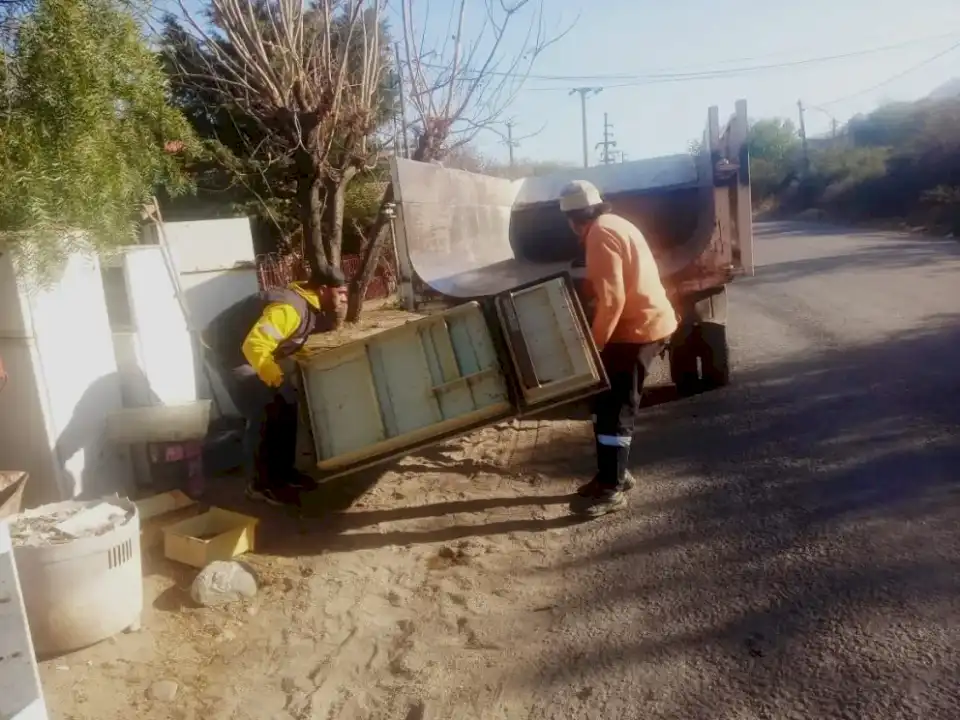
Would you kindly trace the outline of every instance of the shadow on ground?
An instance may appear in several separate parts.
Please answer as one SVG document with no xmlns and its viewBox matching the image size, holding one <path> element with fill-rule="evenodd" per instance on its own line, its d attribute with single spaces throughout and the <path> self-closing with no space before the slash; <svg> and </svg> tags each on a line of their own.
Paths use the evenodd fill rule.
<svg viewBox="0 0 960 720">
<path fill-rule="evenodd" d="M 726 390 L 653 409 L 644 415 L 633 444 L 637 475 L 648 482 L 636 491 L 630 515 L 610 525 L 608 540 L 599 552 L 581 553 L 562 569 L 562 587 L 579 587 L 558 610 L 560 642 L 550 657 L 550 670 L 529 680 L 544 699 L 590 683 L 601 667 L 611 687 L 648 686 L 650 704 L 636 716 L 684 718 L 755 717 L 952 717 L 960 699 L 955 679 L 960 668 L 960 577 L 956 570 L 960 538 L 960 316 L 932 318 L 928 329 L 857 349 L 825 353 L 757 370 Z M 559 717 L 560 704 L 550 698 L 531 717 Z M 617 712 L 618 698 L 596 698 L 598 711 Z"/>
<path fill-rule="evenodd" d="M 545 509 L 549 506 L 568 505 L 573 496 L 571 479 L 589 478 L 595 468 L 593 441 L 589 430 L 590 404 L 582 403 L 553 410 L 525 421 L 536 426 L 519 432 L 537 433 L 537 427 L 548 429 L 558 421 L 573 420 L 578 423 L 552 442 L 536 442 L 520 464 L 508 467 L 491 461 L 458 458 L 459 444 L 455 441 L 419 450 L 413 456 L 325 484 L 320 489 L 303 497 L 301 509 L 259 509 L 261 549 L 265 553 L 287 556 L 312 555 L 328 552 L 345 552 L 389 546 L 441 542 L 519 532 L 537 532 L 579 524 L 583 519 L 571 516 L 544 518 L 523 518 L 448 526 L 418 531 L 382 531 L 375 527 L 383 523 L 451 517 L 463 514 L 482 514 L 509 508 Z M 453 473 L 459 477 L 476 478 L 483 475 L 505 477 L 511 484 L 510 494 L 398 507 L 385 510 L 365 510 L 360 508 L 363 496 L 379 483 L 391 481 L 387 475 L 395 470 L 405 473 Z M 653 387 L 644 396 L 643 406 L 652 407 L 678 399 L 674 386 Z M 497 432 L 516 432 L 514 427 L 505 426 Z M 552 492 L 554 479 L 560 492 Z M 371 532 L 356 532 L 369 527 Z"/>
</svg>

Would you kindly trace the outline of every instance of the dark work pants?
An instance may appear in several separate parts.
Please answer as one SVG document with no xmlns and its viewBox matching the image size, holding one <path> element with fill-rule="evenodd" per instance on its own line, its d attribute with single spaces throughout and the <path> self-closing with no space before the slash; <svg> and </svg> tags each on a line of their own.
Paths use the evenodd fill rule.
<svg viewBox="0 0 960 720">
<path fill-rule="evenodd" d="M 596 396 L 594 400 L 594 429 L 597 457 L 597 483 L 602 487 L 613 489 L 621 485 L 628 467 L 630 449 L 637 415 L 639 411 L 643 388 L 653 363 L 666 347 L 667 340 L 643 344 L 610 343 L 601 351 L 601 358 L 610 383 L 610 389 Z"/>
<path fill-rule="evenodd" d="M 246 422 L 243 444 L 244 448 L 244 470 L 258 488 L 278 489 L 285 486 L 293 476 L 295 463 L 298 422 L 298 411 L 295 390 L 287 379 L 281 388 L 271 388 L 262 382 L 250 365 L 244 365 L 237 368 L 218 368 L 219 374 L 232 401 Z"/>
</svg>

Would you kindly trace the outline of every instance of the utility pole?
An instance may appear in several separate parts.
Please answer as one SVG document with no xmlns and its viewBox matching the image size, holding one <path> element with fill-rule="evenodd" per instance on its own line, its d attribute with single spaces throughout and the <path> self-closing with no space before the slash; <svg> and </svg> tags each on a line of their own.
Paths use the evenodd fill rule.
<svg viewBox="0 0 960 720">
<path fill-rule="evenodd" d="M 507 139 L 504 141 L 508 148 L 509 156 L 509 167 L 512 169 L 515 165 L 515 161 L 514 150 L 519 146 L 519 142 L 513 139 L 513 128 L 516 123 L 512 120 L 505 122 L 507 130 Z"/>
<path fill-rule="evenodd" d="M 798 100 L 797 104 L 799 112 L 799 128 L 802 145 L 802 176 L 808 176 L 810 166 L 809 151 L 805 126 L 804 108 L 802 100 Z"/>
<path fill-rule="evenodd" d="M 569 94 L 579 94 L 581 102 L 582 128 L 582 139 L 583 163 L 585 168 L 589 167 L 588 133 L 587 128 L 587 123 L 586 100 L 588 96 L 593 96 L 601 92 L 603 88 L 597 87 L 582 87 L 572 89 Z"/>
<path fill-rule="evenodd" d="M 611 148 L 616 148 L 617 144 L 613 137 L 611 132 L 613 127 L 609 122 L 607 113 L 604 113 L 604 128 L 603 141 L 595 146 L 598 148 L 602 147 L 601 156 L 601 162 L 604 164 L 610 164 L 614 162 L 615 151 L 611 152 Z"/>
<path fill-rule="evenodd" d="M 400 131 L 402 140 L 403 154 L 403 158 L 410 158 L 407 140 L 407 125 L 406 120 L 403 75 L 400 52 L 400 45 L 397 41 L 394 46 L 399 90 L 400 116 Z"/>
</svg>

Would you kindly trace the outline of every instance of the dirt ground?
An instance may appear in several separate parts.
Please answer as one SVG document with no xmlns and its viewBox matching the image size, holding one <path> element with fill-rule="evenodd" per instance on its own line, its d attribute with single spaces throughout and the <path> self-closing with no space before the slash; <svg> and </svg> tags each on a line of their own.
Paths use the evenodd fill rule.
<svg viewBox="0 0 960 720">
<path fill-rule="evenodd" d="M 589 469 L 590 442 L 584 422 L 523 421 L 485 430 L 405 460 L 334 495 L 321 491 L 305 505 L 306 518 L 245 503 L 235 487 L 236 508 L 262 517 L 262 549 L 246 559 L 260 577 L 261 589 L 254 600 L 221 608 L 194 608 L 188 593 L 195 571 L 155 557 L 145 564 L 145 612 L 141 632 L 120 635 L 88 649 L 42 663 L 41 673 L 51 717 L 60 720 L 124 720 L 359 719 L 504 718 L 523 717 L 524 693 L 511 687 L 508 668 L 517 666 L 518 648 L 532 647 L 551 622 L 546 604 L 556 578 L 548 571 L 561 549 L 569 518 L 566 504 L 579 476 L 553 477 L 557 467 Z M 178 691 L 172 700 L 155 698 L 156 682 L 175 681 Z M 324 505 L 342 505 L 361 492 L 348 510 L 324 513 Z M 538 447 L 552 448 L 539 458 Z"/>
<path fill-rule="evenodd" d="M 301 512 L 251 504 L 243 498 L 241 478 L 217 478 L 211 493 L 218 503 L 262 518 L 257 553 L 244 558 L 258 575 L 260 590 L 253 600 L 220 608 L 197 608 L 188 597 L 195 570 L 157 557 L 145 558 L 145 611 L 140 632 L 120 635 L 90 648 L 41 663 L 41 675 L 51 717 L 60 720 L 196 720 L 388 720 L 487 719 L 524 717 L 530 693 L 513 685 L 517 667 L 535 661 L 537 643 L 551 627 L 550 598 L 562 590 L 562 577 L 551 569 L 563 553 L 572 522 L 567 507 L 572 490 L 591 470 L 592 444 L 585 419 L 513 420 L 345 480 L 332 481 L 304 500 Z M 410 318 L 388 308 L 367 320 L 360 332 L 376 331 Z"/>
</svg>

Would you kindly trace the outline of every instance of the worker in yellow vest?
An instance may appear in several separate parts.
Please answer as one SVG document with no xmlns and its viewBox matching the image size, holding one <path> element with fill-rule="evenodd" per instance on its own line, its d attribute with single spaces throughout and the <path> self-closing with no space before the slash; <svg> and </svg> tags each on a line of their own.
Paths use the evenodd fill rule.
<svg viewBox="0 0 960 720">
<path fill-rule="evenodd" d="M 296 440 L 298 424 L 297 395 L 292 376 L 291 357 L 301 350 L 311 335 L 333 329 L 342 301 L 340 290 L 346 284 L 342 272 L 335 268 L 323 267 L 306 282 L 260 292 L 243 299 L 221 313 L 207 326 L 202 335 L 209 363 L 217 370 L 232 401 L 246 422 L 244 438 L 244 467 L 250 479 L 247 497 L 277 505 L 298 502 L 300 491 L 313 487 L 313 481 L 295 470 Z"/>
</svg>

